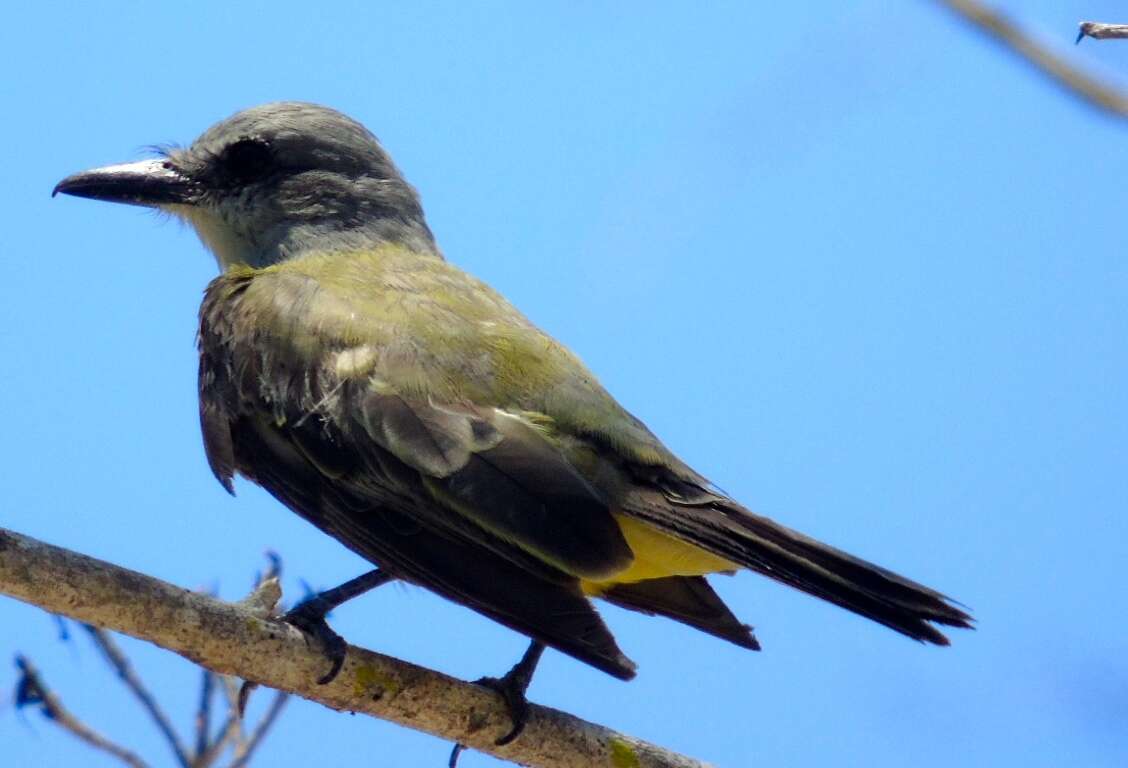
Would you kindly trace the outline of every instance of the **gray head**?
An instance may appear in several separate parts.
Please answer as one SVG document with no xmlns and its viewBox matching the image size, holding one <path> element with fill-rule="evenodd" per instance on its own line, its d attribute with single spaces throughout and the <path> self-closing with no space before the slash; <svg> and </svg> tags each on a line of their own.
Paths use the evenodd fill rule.
<svg viewBox="0 0 1128 768">
<path fill-rule="evenodd" d="M 360 124 L 335 110 L 307 103 L 277 102 L 245 110 L 211 127 L 188 148 L 167 150 L 161 158 L 91 170 L 66 177 L 54 192 L 161 208 L 189 221 L 224 267 L 236 264 L 263 266 L 311 251 L 354 249 L 391 241 L 425 253 L 438 254 L 416 192 L 405 180 L 374 136 Z"/>
</svg>

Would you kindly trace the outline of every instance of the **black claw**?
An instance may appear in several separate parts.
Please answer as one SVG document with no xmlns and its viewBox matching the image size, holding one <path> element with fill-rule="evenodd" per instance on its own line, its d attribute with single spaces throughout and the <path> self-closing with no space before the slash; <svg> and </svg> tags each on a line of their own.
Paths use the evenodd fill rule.
<svg viewBox="0 0 1128 768">
<path fill-rule="evenodd" d="M 283 616 L 282 620 L 302 631 L 308 640 L 313 637 L 320 645 L 324 654 L 331 663 L 331 667 L 327 674 L 318 679 L 318 684 L 324 685 L 336 678 L 342 668 L 347 652 L 347 642 L 329 626 L 325 619 L 329 608 L 316 596 L 301 603 Z"/>
<path fill-rule="evenodd" d="M 489 688 L 501 695 L 509 712 L 513 724 L 510 731 L 495 741 L 495 746 L 504 746 L 514 741 L 524 730 L 529 718 L 529 703 L 525 695 L 545 646 L 537 641 L 533 641 L 520 661 L 501 678 L 483 677 L 474 683 Z M 457 750 L 452 755 L 452 759 L 457 759 Z"/>
<path fill-rule="evenodd" d="M 316 682 L 322 685 L 327 684 L 337 677 L 342 668 L 347 652 L 347 642 L 328 625 L 326 617 L 332 610 L 342 603 L 392 580 L 392 576 L 383 571 L 376 569 L 351 580 L 337 587 L 314 595 L 304 600 L 284 615 L 281 619 L 302 631 L 308 641 L 311 636 L 318 641 L 331 664 L 330 671 Z"/>
<path fill-rule="evenodd" d="M 525 728 L 529 717 L 529 709 L 525 691 L 527 684 L 523 686 L 508 674 L 502 678 L 484 677 L 476 680 L 475 684 L 492 689 L 503 698 L 513 724 L 511 730 L 495 741 L 495 746 L 504 746 L 515 740 Z"/>
<path fill-rule="evenodd" d="M 448 768 L 457 768 L 458 761 L 461 754 L 465 749 L 465 746 L 459 743 L 455 743 L 448 761 Z"/>
<path fill-rule="evenodd" d="M 522 715 L 523 719 L 519 721 L 515 721 L 514 725 L 510 732 L 495 741 L 495 746 L 504 746 L 515 740 L 523 731 L 527 723 L 527 711 Z"/>
<path fill-rule="evenodd" d="M 334 647 L 330 649 L 326 649 L 326 654 L 329 658 L 331 663 L 331 668 L 326 674 L 317 680 L 318 685 L 325 685 L 333 681 L 341 671 L 346 655 L 347 644 L 342 639 L 340 643 L 340 647 Z"/>
</svg>

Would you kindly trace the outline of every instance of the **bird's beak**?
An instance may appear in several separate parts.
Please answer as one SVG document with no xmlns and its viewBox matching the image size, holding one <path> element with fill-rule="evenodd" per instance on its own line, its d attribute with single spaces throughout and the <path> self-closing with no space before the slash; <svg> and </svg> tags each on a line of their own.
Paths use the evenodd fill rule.
<svg viewBox="0 0 1128 768">
<path fill-rule="evenodd" d="M 72 174 L 58 183 L 52 192 L 52 196 L 60 193 L 99 200 L 155 207 L 172 204 L 191 205 L 198 198 L 198 186 L 167 159 L 158 158 L 138 162 L 113 165 Z"/>
</svg>

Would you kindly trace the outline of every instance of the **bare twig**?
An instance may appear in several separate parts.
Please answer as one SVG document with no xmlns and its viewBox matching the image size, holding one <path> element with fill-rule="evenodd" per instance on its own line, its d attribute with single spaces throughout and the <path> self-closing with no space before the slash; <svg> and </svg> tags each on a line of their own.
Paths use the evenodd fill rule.
<svg viewBox="0 0 1128 768">
<path fill-rule="evenodd" d="M 1119 88 L 1106 84 L 1048 49 L 1028 34 L 1003 14 L 982 5 L 974 0 L 938 0 L 1025 61 L 1033 65 L 1068 92 L 1093 106 L 1119 117 L 1128 117 L 1128 96 Z"/>
<path fill-rule="evenodd" d="M 244 718 L 247 704 L 250 696 L 259 686 L 258 682 L 248 681 L 244 681 L 240 686 L 236 700 L 235 709 L 235 715 L 240 721 Z"/>
<path fill-rule="evenodd" d="M 243 709 L 247 701 L 241 700 L 245 690 L 247 697 L 251 691 L 245 685 L 240 685 L 237 679 L 231 676 L 220 676 L 228 704 L 228 716 L 213 742 L 208 745 L 207 749 L 199 753 L 192 768 L 209 768 L 228 746 L 233 747 L 233 755 L 237 761 L 241 755 L 247 755 L 241 764 L 246 763 L 280 713 L 283 704 L 290 695 L 280 691 L 276 692 L 276 697 L 266 715 L 252 734 L 249 743 L 244 730 Z"/>
<path fill-rule="evenodd" d="M 274 550 L 268 549 L 263 553 L 268 563 L 267 570 L 263 573 L 259 574 L 256 579 L 256 585 L 272 579 L 280 579 L 283 571 L 283 564 L 281 556 Z"/>
<path fill-rule="evenodd" d="M 228 768 L 244 768 L 277 719 L 289 698 L 289 694 L 283 691 L 277 691 L 268 710 L 252 732 L 248 740 L 235 750 L 234 759 Z"/>
<path fill-rule="evenodd" d="M 21 678 L 17 691 L 17 705 L 38 705 L 49 720 L 61 727 L 92 747 L 115 757 L 132 768 L 147 768 L 146 764 L 133 752 L 115 743 L 88 726 L 66 709 L 56 695 L 47 688 L 33 664 L 24 656 L 17 656 L 16 663 L 21 672 Z"/>
<path fill-rule="evenodd" d="M 1128 38 L 1128 25 L 1124 24 L 1112 24 L 1096 22 L 1081 22 L 1079 25 L 1079 31 L 1075 42 L 1078 43 L 1087 36 L 1096 39 L 1123 39 Z"/>
<path fill-rule="evenodd" d="M 239 707 L 239 697 L 242 690 L 242 683 L 236 677 L 228 675 L 221 676 L 224 696 L 228 706 L 229 717 L 224 729 L 219 733 L 226 733 L 228 727 L 233 727 L 234 731 L 231 736 L 231 743 L 238 749 L 245 741 L 243 722 Z"/>
<path fill-rule="evenodd" d="M 316 682 L 327 668 L 327 660 L 298 630 L 241 604 L 231 604 L 0 528 L 0 592 L 48 610 L 156 643 L 221 674 L 231 674 L 307 698 L 334 709 L 379 717 L 525 765 L 543 768 L 576 768 L 594 766 L 631 766 L 635 768 L 701 768 L 703 763 L 552 709 L 531 704 L 528 724 L 521 737 L 501 748 L 493 742 L 511 729 L 510 717 L 499 696 L 491 690 L 351 645 L 339 677 L 322 686 Z"/>
<path fill-rule="evenodd" d="M 194 761 L 193 768 L 209 768 L 223 752 L 227 747 L 234 744 L 236 735 L 239 731 L 240 719 L 233 715 L 228 717 L 214 739 L 203 752 L 198 755 Z"/>
<path fill-rule="evenodd" d="M 195 742 L 193 764 L 193 768 L 197 768 L 199 758 L 207 751 L 211 738 L 210 726 L 211 722 L 211 707 L 215 692 L 216 675 L 209 670 L 203 668 L 202 673 L 200 697 L 195 719 Z"/>
<path fill-rule="evenodd" d="M 96 626 L 84 624 L 84 628 L 88 631 L 105 658 L 126 686 L 140 702 L 149 714 L 165 738 L 182 768 L 191 768 L 191 761 L 170 720 L 134 670 L 129 660 L 108 632 Z"/>
</svg>

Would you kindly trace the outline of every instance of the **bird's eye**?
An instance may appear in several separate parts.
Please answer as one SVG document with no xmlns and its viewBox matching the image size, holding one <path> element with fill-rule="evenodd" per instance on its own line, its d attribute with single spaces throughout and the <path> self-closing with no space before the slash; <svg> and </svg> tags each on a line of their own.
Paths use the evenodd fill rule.
<svg viewBox="0 0 1128 768">
<path fill-rule="evenodd" d="M 253 181 L 265 175 L 269 168 L 272 160 L 272 151 L 270 145 L 265 141 L 258 139 L 247 138 L 238 141 L 230 145 L 223 151 L 221 159 L 225 173 L 234 181 L 240 183 L 245 183 Z"/>
</svg>

